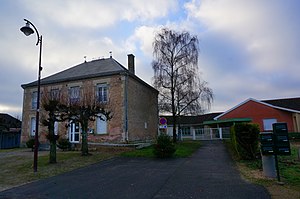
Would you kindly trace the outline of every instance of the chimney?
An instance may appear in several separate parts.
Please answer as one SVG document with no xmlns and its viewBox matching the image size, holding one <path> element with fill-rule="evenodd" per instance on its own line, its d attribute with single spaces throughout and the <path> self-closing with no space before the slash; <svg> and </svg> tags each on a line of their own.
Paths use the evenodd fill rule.
<svg viewBox="0 0 300 199">
<path fill-rule="evenodd" d="M 134 57 L 136 57 L 132 54 L 128 54 L 128 68 L 129 72 L 133 73 L 134 74 L 135 74 L 135 70 Z"/>
</svg>

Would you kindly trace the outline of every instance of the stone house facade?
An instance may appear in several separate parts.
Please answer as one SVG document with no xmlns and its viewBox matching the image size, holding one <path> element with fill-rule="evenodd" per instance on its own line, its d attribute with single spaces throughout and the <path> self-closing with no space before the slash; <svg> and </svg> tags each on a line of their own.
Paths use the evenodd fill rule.
<svg viewBox="0 0 300 199">
<path fill-rule="evenodd" d="M 158 91 L 146 83 L 135 75 L 134 55 L 130 54 L 128 57 L 128 69 L 127 69 L 110 56 L 110 58 L 100 59 L 82 63 L 63 71 L 47 77 L 41 80 L 41 98 L 40 121 L 47 115 L 42 106 L 43 95 L 53 96 L 59 95 L 61 100 L 79 100 L 86 99 L 99 100 L 107 104 L 107 108 L 111 111 L 113 116 L 111 120 L 104 121 L 97 117 L 95 121 L 89 121 L 89 126 L 88 143 L 122 143 L 139 141 L 154 140 L 157 134 L 158 120 Z M 24 90 L 23 101 L 22 132 L 21 139 L 22 143 L 33 137 L 35 133 L 37 90 L 37 81 L 32 83 L 21 85 Z M 62 137 L 68 138 L 71 143 L 81 143 L 81 132 L 80 125 L 71 121 L 55 123 L 55 132 Z M 46 134 L 48 129 L 40 123 L 39 128 L 39 141 L 42 143 L 47 143 Z"/>
</svg>

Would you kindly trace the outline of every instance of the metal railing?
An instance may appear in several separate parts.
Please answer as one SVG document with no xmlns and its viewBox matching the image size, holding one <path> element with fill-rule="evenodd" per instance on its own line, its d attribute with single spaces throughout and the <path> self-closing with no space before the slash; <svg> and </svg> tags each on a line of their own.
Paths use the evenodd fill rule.
<svg viewBox="0 0 300 199">
<path fill-rule="evenodd" d="M 183 141 L 183 139 L 202 140 L 207 140 L 230 139 L 230 127 L 225 127 L 221 128 L 205 128 L 191 129 L 191 133 L 189 134 L 183 134 L 180 136 L 179 136 Z"/>
</svg>

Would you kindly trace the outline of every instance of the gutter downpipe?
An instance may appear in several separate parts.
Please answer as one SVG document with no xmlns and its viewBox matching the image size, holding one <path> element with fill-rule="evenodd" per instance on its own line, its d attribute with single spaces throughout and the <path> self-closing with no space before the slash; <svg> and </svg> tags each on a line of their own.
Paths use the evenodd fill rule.
<svg viewBox="0 0 300 199">
<path fill-rule="evenodd" d="M 125 142 L 128 143 L 128 136 L 129 138 L 128 133 L 128 74 L 125 73 L 124 76 L 124 110 L 125 108 L 124 113 L 125 123 L 124 127 L 125 137 Z"/>
</svg>

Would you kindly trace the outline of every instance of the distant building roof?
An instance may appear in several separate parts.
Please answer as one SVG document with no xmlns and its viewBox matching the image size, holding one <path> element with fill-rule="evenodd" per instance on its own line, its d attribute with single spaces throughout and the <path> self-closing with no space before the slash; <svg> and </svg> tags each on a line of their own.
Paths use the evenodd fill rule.
<svg viewBox="0 0 300 199">
<path fill-rule="evenodd" d="M 213 120 L 213 118 L 218 116 L 219 115 L 223 113 L 221 112 L 217 112 L 219 113 L 210 113 L 201 115 L 193 116 L 180 116 L 180 119 L 177 115 L 177 123 L 183 124 L 196 125 L 201 125 L 204 123 L 202 122 Z M 165 117 L 167 119 L 167 123 L 168 125 L 172 125 L 173 121 L 173 117 L 171 116 L 159 116 L 161 117 Z"/>
<path fill-rule="evenodd" d="M 300 111 L 300 97 L 296 98 L 292 98 L 278 99 L 266 100 L 262 100 L 262 102 L 266 102 L 264 103 L 270 104 L 274 106 L 280 107 L 288 109 Z"/>
<path fill-rule="evenodd" d="M 102 58 L 104 59 L 99 59 L 79 64 L 57 73 L 41 79 L 41 85 L 42 85 L 65 82 L 91 78 L 107 76 L 119 74 L 123 74 L 121 73 L 127 74 L 145 85 L 154 89 L 154 88 L 142 80 L 132 73 L 113 58 Z M 30 83 L 21 85 L 22 88 L 32 87 L 37 86 L 37 81 L 35 81 Z"/>
<path fill-rule="evenodd" d="M 22 122 L 18 119 L 8 114 L 4 113 L 0 113 L 0 131 L 5 129 L 8 130 L 11 128 L 21 128 L 21 126 Z"/>
<path fill-rule="evenodd" d="M 298 97 L 294 98 L 285 98 L 281 99 L 263 100 L 258 100 L 251 98 L 248 99 L 230 109 L 223 113 L 215 117 L 214 120 L 217 120 L 228 113 L 241 106 L 250 101 L 253 101 L 270 107 L 281 110 L 296 113 L 300 113 L 300 98 Z"/>
</svg>

